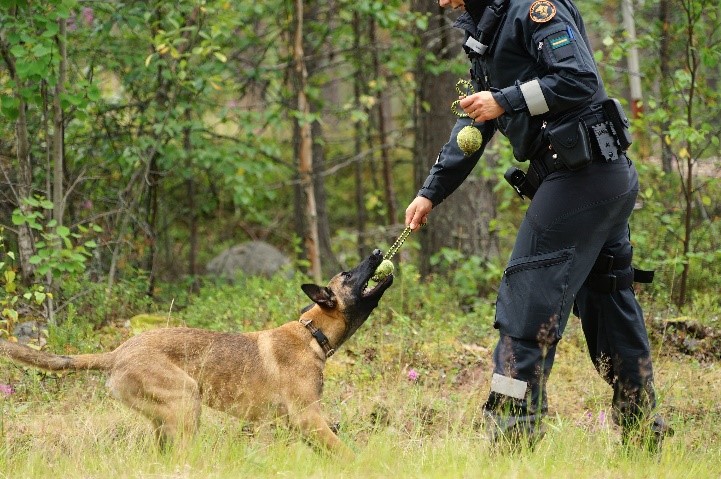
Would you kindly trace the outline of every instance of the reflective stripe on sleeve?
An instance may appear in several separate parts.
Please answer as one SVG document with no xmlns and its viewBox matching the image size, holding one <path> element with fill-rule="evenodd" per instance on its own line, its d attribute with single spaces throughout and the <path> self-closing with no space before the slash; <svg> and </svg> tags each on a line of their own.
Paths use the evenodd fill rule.
<svg viewBox="0 0 721 479">
<path fill-rule="evenodd" d="M 507 396 L 521 400 L 525 398 L 527 386 L 526 382 L 494 373 L 492 377 L 491 386 L 491 391 Z"/>
<path fill-rule="evenodd" d="M 547 104 L 538 80 L 536 79 L 520 84 L 520 89 L 531 116 L 539 115 L 548 112 L 549 108 Z"/>
</svg>

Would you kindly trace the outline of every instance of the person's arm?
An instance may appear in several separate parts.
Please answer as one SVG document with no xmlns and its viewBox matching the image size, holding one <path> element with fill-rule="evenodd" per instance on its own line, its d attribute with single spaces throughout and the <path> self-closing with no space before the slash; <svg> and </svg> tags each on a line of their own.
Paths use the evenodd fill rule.
<svg viewBox="0 0 721 479">
<path fill-rule="evenodd" d="M 416 198 L 411 202 L 406 210 L 405 223 L 413 229 L 420 225 L 425 223 L 432 208 L 440 203 L 452 193 L 465 180 L 477 163 L 495 131 L 495 126 L 491 122 L 473 125 L 481 131 L 483 139 L 481 146 L 476 152 L 468 156 L 463 153 L 457 143 L 458 132 L 463 128 L 471 124 L 471 119 L 463 117 L 458 119 L 451 132 L 449 140 L 442 148 L 423 185 L 418 192 Z"/>
<path fill-rule="evenodd" d="M 515 28 L 530 56 L 535 59 L 539 76 L 535 78 L 520 80 L 513 85 L 494 91 L 493 96 L 505 111 L 511 113 L 526 112 L 532 116 L 544 114 L 548 112 L 555 114 L 586 104 L 602 85 L 590 48 L 579 30 L 578 25 L 582 23 L 577 11 L 569 9 L 563 1 L 552 1 L 556 11 L 548 22 L 534 22 L 526 11 L 515 17 L 512 24 L 505 28 Z"/>
<path fill-rule="evenodd" d="M 428 198 L 434 206 L 439 204 L 446 198 L 465 180 L 477 163 L 485 148 L 496 129 L 492 123 L 478 124 L 472 125 L 481 131 L 483 138 L 480 148 L 474 153 L 468 156 L 463 153 L 457 143 L 458 132 L 463 128 L 471 124 L 471 119 L 463 117 L 457 120 L 451 132 L 449 140 L 441 149 L 435 163 L 431 168 L 429 174 L 417 195 Z"/>
</svg>

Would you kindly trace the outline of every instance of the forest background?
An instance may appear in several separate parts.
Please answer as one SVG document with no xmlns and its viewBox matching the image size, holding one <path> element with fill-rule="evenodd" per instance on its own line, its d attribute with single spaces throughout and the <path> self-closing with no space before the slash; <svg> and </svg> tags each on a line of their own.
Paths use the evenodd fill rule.
<svg viewBox="0 0 721 479">
<path fill-rule="evenodd" d="M 317 1 L 154 1 L 0 0 L 0 302 L 2 335 L 13 337 L 15 325 L 31 319 L 50 326 L 56 348 L 70 352 L 98 348 L 100 333 L 140 313 L 157 312 L 204 316 L 193 324 L 222 329 L 278 323 L 267 303 L 256 324 L 230 318 L 207 299 L 227 287 L 204 274 L 207 261 L 226 248 L 250 240 L 265 240 L 292 258 L 298 279 L 321 281 L 356 262 L 376 247 L 386 250 L 402 230 L 404 209 L 421 184 L 456 119 L 449 106 L 457 96 L 455 81 L 467 77 L 468 66 L 452 23 L 458 13 L 441 10 L 434 1 Z M 630 152 L 641 174 L 642 191 L 631 223 L 637 266 L 657 271 L 655 282 L 640 291 L 649 316 L 677 325 L 682 352 L 700 351 L 702 359 L 718 359 L 721 348 L 713 332 L 718 326 L 721 248 L 719 230 L 721 20 L 716 0 L 579 1 L 609 94 L 620 99 L 631 116 L 634 142 Z M 429 314 L 443 314 L 424 302 L 431 298 L 467 321 L 457 326 L 474 338 L 489 337 L 493 297 L 526 205 L 501 178 L 513 161 L 507 141 L 498 134 L 469 179 L 433 212 L 428 227 L 411 236 L 396 259 L 402 295 L 381 315 L 409 328 L 411 300 L 422 301 Z M 251 288 L 277 287 L 245 281 L 231 296 L 242 303 L 233 314 L 252 309 L 241 294 L 268 296 Z"/>
</svg>

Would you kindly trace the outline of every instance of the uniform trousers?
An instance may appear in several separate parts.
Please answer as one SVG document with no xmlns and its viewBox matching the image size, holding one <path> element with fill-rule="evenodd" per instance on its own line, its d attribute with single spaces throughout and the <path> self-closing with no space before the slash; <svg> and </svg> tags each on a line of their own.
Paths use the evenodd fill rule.
<svg viewBox="0 0 721 479">
<path fill-rule="evenodd" d="M 489 397 L 484 407 L 485 414 L 492 419 L 497 433 L 522 430 L 530 434 L 543 434 L 540 420 L 547 412 L 546 384 L 552 368 L 557 345 L 562 336 L 575 303 L 593 364 L 601 375 L 613 388 L 613 416 L 617 423 L 629 427 L 655 407 L 655 398 L 649 340 L 641 308 L 631 287 L 609 292 L 592 291 L 585 282 L 599 255 L 630 256 L 632 251 L 628 221 L 634 207 L 639 187 L 637 171 L 631 161 L 623 155 L 614 163 L 594 162 L 580 171 L 559 170 L 546 177 L 536 193 L 519 228 L 514 248 L 499 289 L 494 326 L 499 330 L 499 339 L 494 351 L 494 370 Z M 619 276 L 628 274 L 631 266 L 611 272 Z"/>
</svg>

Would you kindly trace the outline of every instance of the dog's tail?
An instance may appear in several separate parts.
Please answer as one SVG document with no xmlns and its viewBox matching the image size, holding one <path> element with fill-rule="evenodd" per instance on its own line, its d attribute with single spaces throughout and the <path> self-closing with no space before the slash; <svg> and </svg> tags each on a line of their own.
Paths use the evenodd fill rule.
<svg viewBox="0 0 721 479">
<path fill-rule="evenodd" d="M 4 340 L 0 340 L 0 354 L 27 365 L 50 371 L 98 370 L 107 370 L 112 367 L 114 360 L 114 352 L 96 354 L 87 354 L 64 356 L 36 350 L 26 346 Z"/>
</svg>

